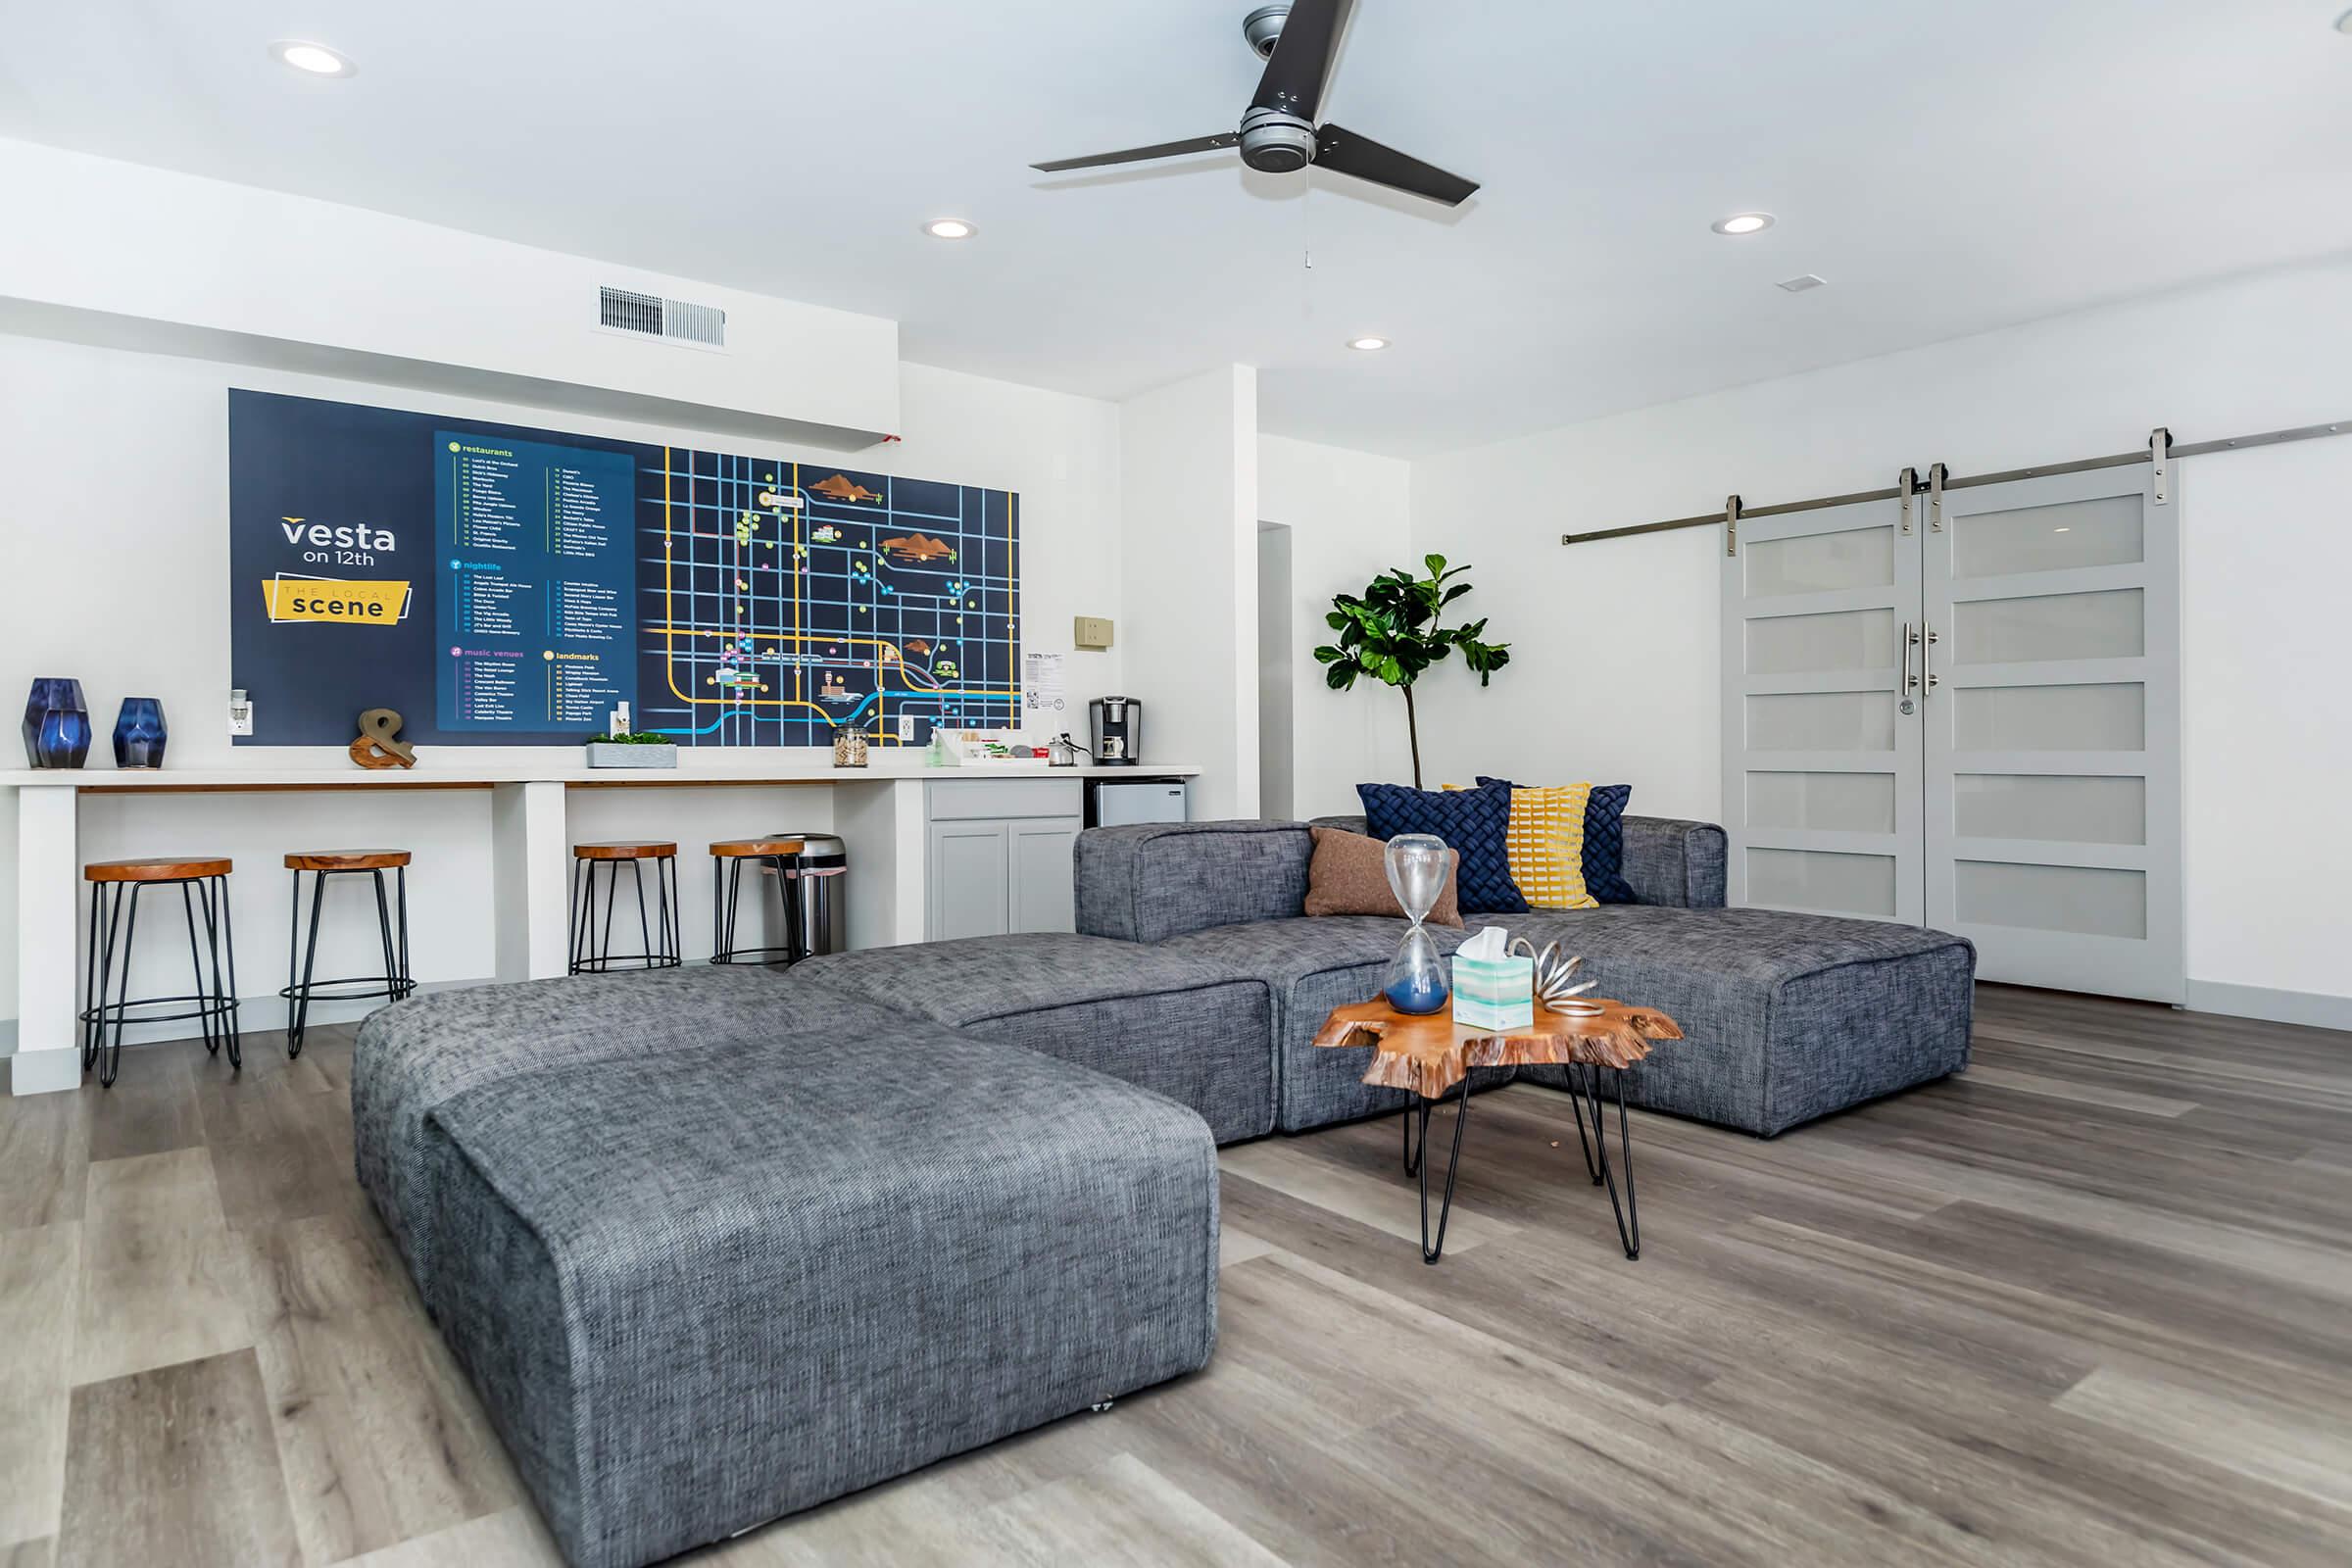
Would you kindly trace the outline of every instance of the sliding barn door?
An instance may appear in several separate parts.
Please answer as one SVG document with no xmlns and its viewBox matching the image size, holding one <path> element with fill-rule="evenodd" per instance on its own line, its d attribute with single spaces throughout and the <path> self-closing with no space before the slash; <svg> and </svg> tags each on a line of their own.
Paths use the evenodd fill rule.
<svg viewBox="0 0 2352 1568">
<path fill-rule="evenodd" d="M 1926 718 L 1926 924 L 1973 939 L 1982 978 L 2178 1003 L 2183 996 L 2180 714 L 2178 474 L 2140 466 L 2010 481 L 1944 492 L 1939 517 L 1922 514 L 1924 615 L 1929 630 Z"/>
<path fill-rule="evenodd" d="M 1923 911 L 1922 731 L 1916 714 L 1923 678 L 1909 640 L 1917 628 L 1921 561 L 1913 510 L 1890 498 L 1738 522 L 1737 550 L 1723 559 L 1725 825 L 1730 838 L 1730 903 L 1918 922 Z"/>
</svg>

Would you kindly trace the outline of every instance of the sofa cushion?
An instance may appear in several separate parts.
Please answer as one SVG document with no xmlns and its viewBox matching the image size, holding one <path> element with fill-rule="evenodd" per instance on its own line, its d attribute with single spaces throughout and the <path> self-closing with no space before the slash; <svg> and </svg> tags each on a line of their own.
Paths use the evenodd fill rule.
<svg viewBox="0 0 2352 1568">
<path fill-rule="evenodd" d="M 834 1017 L 858 1027 L 878 1009 L 858 995 L 821 992 L 799 970 L 701 965 L 671 969 L 615 972 L 438 993 L 380 1009 L 364 1021 L 355 1047 L 351 1092 L 357 1173 L 421 1290 L 434 1267 L 430 1185 L 438 1174 L 423 1127 L 433 1108 L 463 1091 L 545 1067 L 773 1039 L 789 1027 Z"/>
<path fill-rule="evenodd" d="M 1959 1070 L 1966 1065 L 1973 1000 L 1974 948 L 1962 938 L 1914 926 L 1761 909 L 1688 909 L 1640 906 L 1607 906 L 1589 911 L 1545 911 L 1471 923 L 1503 926 L 1541 947 L 1551 939 L 1584 957 L 1595 994 L 1659 1008 L 1677 1020 L 1686 1039 L 1665 1046 L 1625 1077 L 1628 1102 L 1768 1135 L 1847 1105 Z M 1563 1087 L 1562 1068 L 1522 1067 L 1524 1079 Z"/>
<path fill-rule="evenodd" d="M 1459 906 L 1465 913 L 1480 911 L 1514 912 L 1526 910 L 1528 904 L 1511 878 L 1507 856 L 1509 790 L 1422 790 L 1400 785 L 1360 783 L 1356 791 L 1365 808 L 1369 835 L 1383 841 L 1408 834 L 1434 835 L 1459 853 Z"/>
<path fill-rule="evenodd" d="M 808 980 L 986 1038 L 1007 1041 L 1151 1088 L 1196 1109 L 1222 1143 L 1263 1134 L 1273 1127 L 1275 1089 L 1272 1044 L 1275 1004 L 1270 987 L 1252 973 L 1204 964 L 1166 945 L 1145 945 L 1067 933 L 1041 933 L 964 939 L 825 956 L 803 962 L 792 972 Z"/>
<path fill-rule="evenodd" d="M 673 1554 L 1204 1365 L 1214 1345 L 1217 1250 L 1216 1152 L 1199 1116 L 1158 1097 L 1037 1054 L 878 1014 L 863 1030 L 811 1027 L 753 1045 L 551 1068 L 477 1087 L 440 1103 L 428 1123 L 460 1173 L 435 1191 L 444 1256 L 431 1290 L 442 1328 L 570 1563 L 588 1568 L 638 1564 Z"/>
<path fill-rule="evenodd" d="M 1147 824 L 1088 829 L 1080 834 L 1075 850 L 1076 926 L 1084 934 L 1150 944 L 1179 933 L 1242 921 L 1282 918 L 1301 914 L 1312 844 L 1304 823 L 1242 820 Z"/>
<path fill-rule="evenodd" d="M 1274 993 L 1278 1125 L 1286 1132 L 1298 1132 L 1402 1106 L 1408 1098 L 1402 1091 L 1364 1085 L 1362 1078 L 1370 1063 L 1371 1048 L 1324 1049 L 1311 1043 L 1331 1008 L 1377 996 L 1383 975 L 1407 926 L 1401 918 L 1343 916 L 1265 921 L 1220 927 L 1173 938 L 1161 946 L 1226 973 L 1250 975 L 1265 981 Z M 1458 928 L 1425 928 L 1442 953 L 1450 953 L 1467 935 Z M 1499 1067 L 1474 1075 L 1474 1089 L 1507 1083 L 1513 1070 Z"/>
<path fill-rule="evenodd" d="M 1403 919 L 1405 911 L 1389 878 L 1386 845 L 1365 835 L 1321 827 L 1310 827 L 1314 848 L 1309 867 L 1309 888 L 1302 912 L 1310 916 L 1373 915 Z M 1457 893 L 1459 853 L 1448 849 L 1446 879 L 1424 919 L 1430 926 L 1462 926 Z"/>
<path fill-rule="evenodd" d="M 1622 817 L 1623 852 L 1622 872 L 1635 904 L 1700 909 L 1722 908 L 1726 906 L 1728 839 L 1722 826 L 1690 820 L 1632 816 Z"/>
</svg>

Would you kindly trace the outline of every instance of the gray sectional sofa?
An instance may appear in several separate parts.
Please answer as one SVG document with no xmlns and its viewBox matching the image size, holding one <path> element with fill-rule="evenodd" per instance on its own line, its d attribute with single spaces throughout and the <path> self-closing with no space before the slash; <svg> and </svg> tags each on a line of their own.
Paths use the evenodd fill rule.
<svg viewBox="0 0 2352 1568">
<path fill-rule="evenodd" d="M 825 956 L 785 971 L 725 967 L 587 976 L 421 997 L 372 1015 L 361 1032 L 352 1091 L 360 1177 L 569 1559 L 580 1565 L 648 1562 L 1205 1364 L 1215 1331 L 1217 1143 L 1315 1128 L 1398 1107 L 1401 1094 L 1363 1086 L 1364 1052 L 1316 1050 L 1309 1042 L 1329 1007 L 1374 994 L 1403 922 L 1302 915 L 1311 837 L 1303 823 L 1222 822 L 1089 830 L 1077 843 L 1077 934 L 987 938 Z M 1765 1135 L 1966 1065 L 1975 954 L 1950 935 L 1865 922 L 1723 907 L 1724 838 L 1708 824 L 1627 817 L 1625 871 L 1640 904 L 1505 918 L 1512 930 L 1582 953 L 1600 992 L 1665 1009 L 1687 1036 L 1627 1076 L 1629 1102 Z M 1519 1077 L 1559 1087 L 1558 1068 L 1489 1069 L 1481 1087 Z"/>
</svg>

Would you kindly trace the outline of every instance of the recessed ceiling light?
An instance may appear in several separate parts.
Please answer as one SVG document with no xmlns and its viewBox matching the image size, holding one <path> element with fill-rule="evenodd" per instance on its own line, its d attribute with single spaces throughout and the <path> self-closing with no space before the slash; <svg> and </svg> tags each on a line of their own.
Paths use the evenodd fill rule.
<svg viewBox="0 0 2352 1568">
<path fill-rule="evenodd" d="M 346 77 L 356 74 L 356 67 L 353 62 L 333 49 L 314 42 L 294 40 L 280 40 L 270 45 L 270 52 L 272 57 L 290 68 L 309 74 L 339 77 Z"/>
<path fill-rule="evenodd" d="M 1349 341 L 1348 347 L 1357 351 L 1372 352 L 1384 350 L 1391 346 L 1390 339 L 1374 335 L 1355 337 Z"/>
<path fill-rule="evenodd" d="M 1758 212 L 1739 214 L 1720 220 L 1711 225 L 1713 230 L 1720 234 L 1736 236 L 1756 233 L 1773 226 L 1776 220 L 1773 215 Z"/>
<path fill-rule="evenodd" d="M 933 237 L 950 240 L 961 240 L 976 234 L 976 226 L 967 220 L 952 218 L 943 218 L 924 224 L 924 231 Z"/>
</svg>

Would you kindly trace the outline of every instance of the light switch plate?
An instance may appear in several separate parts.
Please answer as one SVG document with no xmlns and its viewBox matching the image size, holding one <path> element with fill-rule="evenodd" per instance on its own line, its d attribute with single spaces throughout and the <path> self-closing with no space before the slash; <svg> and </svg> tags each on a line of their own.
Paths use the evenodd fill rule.
<svg viewBox="0 0 2352 1568">
<path fill-rule="evenodd" d="M 1075 616 L 1073 639 L 1075 647 L 1082 650 L 1107 650 L 1113 645 L 1113 623 L 1109 617 L 1088 616 Z"/>
</svg>

